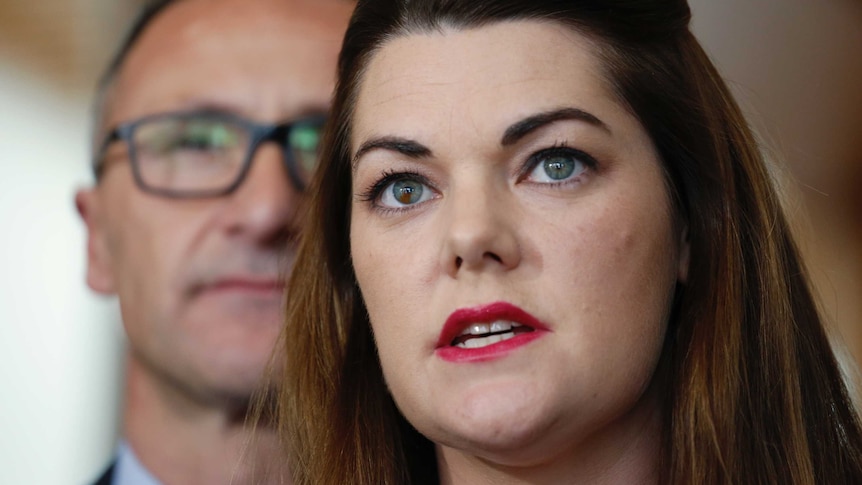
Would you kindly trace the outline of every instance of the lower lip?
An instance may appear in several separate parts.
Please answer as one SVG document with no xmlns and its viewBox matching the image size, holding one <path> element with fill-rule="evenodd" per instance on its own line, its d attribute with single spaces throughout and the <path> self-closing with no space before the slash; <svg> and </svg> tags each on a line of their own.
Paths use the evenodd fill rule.
<svg viewBox="0 0 862 485">
<path fill-rule="evenodd" d="M 449 346 L 436 349 L 436 355 L 446 361 L 456 363 L 484 362 L 504 357 L 515 350 L 528 344 L 545 335 L 548 331 L 537 329 L 531 332 L 518 334 L 511 338 L 484 347 L 476 348 L 463 348 L 455 346 Z"/>
</svg>

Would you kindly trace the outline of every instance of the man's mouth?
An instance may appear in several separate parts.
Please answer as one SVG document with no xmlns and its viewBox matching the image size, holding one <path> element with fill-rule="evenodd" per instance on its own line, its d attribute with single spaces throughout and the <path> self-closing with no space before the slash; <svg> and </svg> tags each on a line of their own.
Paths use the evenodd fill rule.
<svg viewBox="0 0 862 485">
<path fill-rule="evenodd" d="M 277 280 L 262 280 L 240 279 L 225 279 L 216 282 L 210 287 L 214 289 L 224 289 L 228 290 L 232 289 L 254 291 L 279 291 L 284 288 L 284 284 Z"/>
<path fill-rule="evenodd" d="M 280 297 L 285 288 L 285 283 L 279 279 L 264 277 L 262 278 L 237 276 L 239 277 L 224 277 L 200 286 L 199 292 L 208 294 L 213 296 L 224 294 L 247 295 L 253 297 Z"/>
</svg>

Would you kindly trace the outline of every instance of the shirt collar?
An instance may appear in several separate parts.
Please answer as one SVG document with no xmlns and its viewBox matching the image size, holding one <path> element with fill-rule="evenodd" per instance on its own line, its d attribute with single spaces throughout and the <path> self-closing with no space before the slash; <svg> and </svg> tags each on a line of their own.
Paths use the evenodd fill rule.
<svg viewBox="0 0 862 485">
<path fill-rule="evenodd" d="M 118 485 L 162 485 L 139 461 L 131 448 L 127 442 L 121 441 L 118 446 L 117 461 L 114 475 L 113 484 Z"/>
</svg>

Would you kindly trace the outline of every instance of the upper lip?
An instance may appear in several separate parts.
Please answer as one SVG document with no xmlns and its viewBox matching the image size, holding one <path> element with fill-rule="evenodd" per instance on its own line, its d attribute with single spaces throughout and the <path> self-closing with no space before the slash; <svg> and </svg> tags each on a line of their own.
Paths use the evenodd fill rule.
<svg viewBox="0 0 862 485">
<path fill-rule="evenodd" d="M 493 303 L 458 309 L 451 313 L 447 319 L 442 329 L 437 342 L 437 348 L 450 346 L 454 339 L 473 323 L 490 323 L 500 320 L 513 322 L 533 328 L 535 330 L 548 330 L 548 327 L 531 314 L 515 305 L 507 302 L 500 301 Z"/>
</svg>

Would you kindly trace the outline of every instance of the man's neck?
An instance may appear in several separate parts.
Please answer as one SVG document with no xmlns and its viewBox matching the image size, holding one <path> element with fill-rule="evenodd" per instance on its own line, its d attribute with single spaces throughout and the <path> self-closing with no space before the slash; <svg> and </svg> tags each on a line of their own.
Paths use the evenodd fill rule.
<svg viewBox="0 0 862 485">
<path fill-rule="evenodd" d="M 285 465 L 286 461 L 274 431 L 270 428 L 246 423 L 244 412 L 228 405 L 220 406 L 197 403 L 190 399 L 178 406 L 176 393 L 170 394 L 149 371 L 132 358 L 128 364 L 124 421 L 125 438 L 143 466 L 164 484 L 205 485 L 234 485 L 276 483 L 289 483 Z"/>
</svg>

